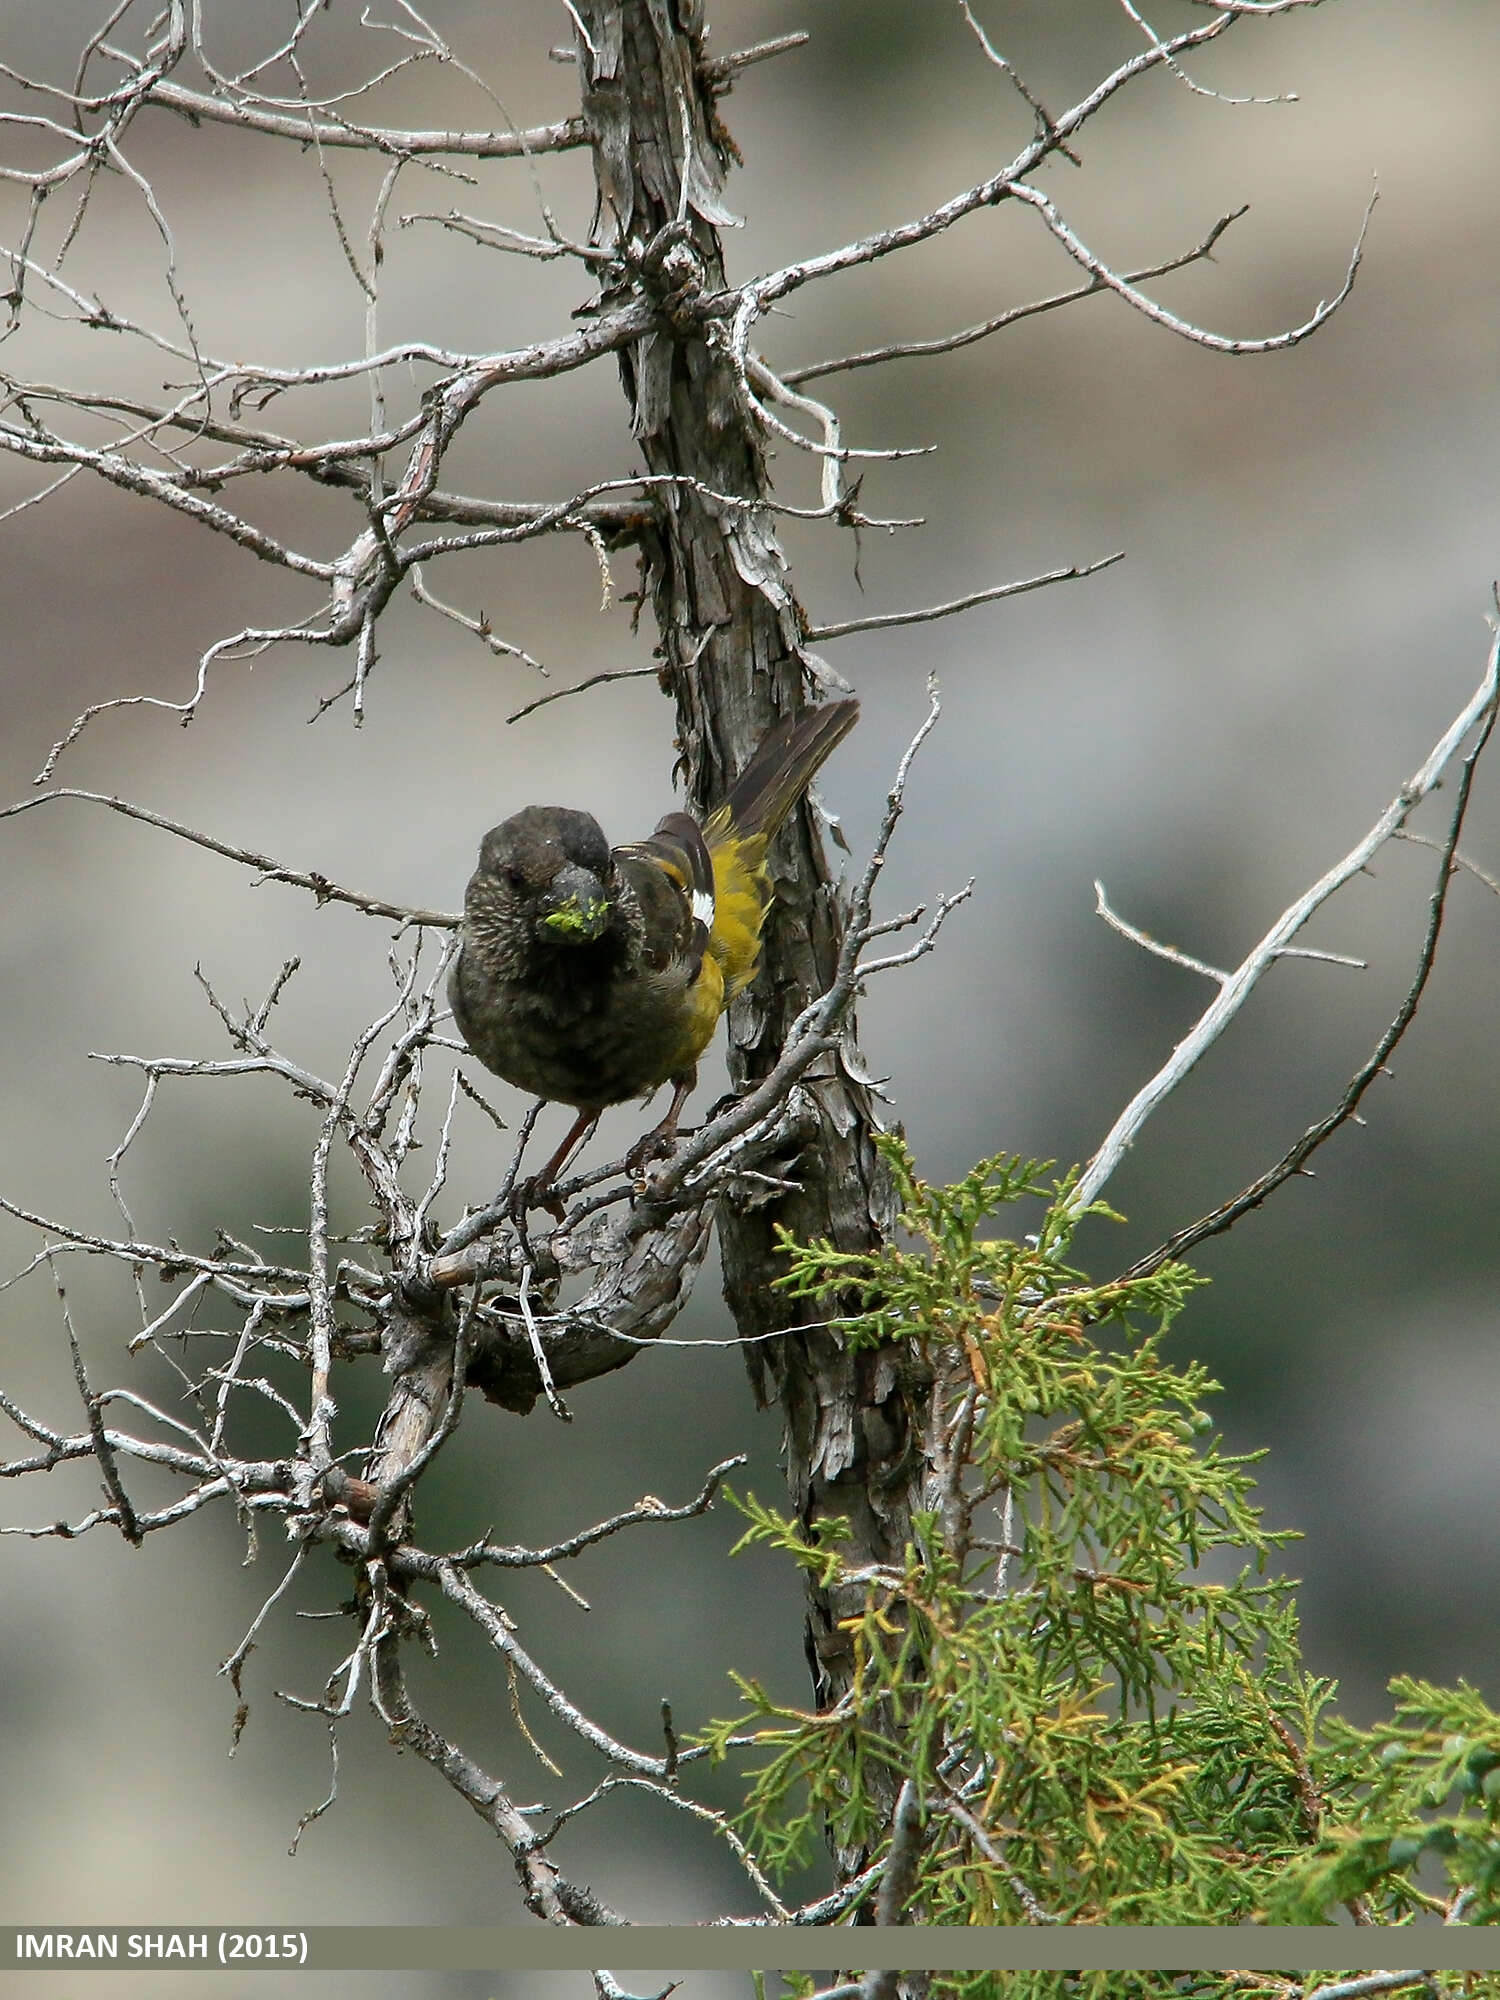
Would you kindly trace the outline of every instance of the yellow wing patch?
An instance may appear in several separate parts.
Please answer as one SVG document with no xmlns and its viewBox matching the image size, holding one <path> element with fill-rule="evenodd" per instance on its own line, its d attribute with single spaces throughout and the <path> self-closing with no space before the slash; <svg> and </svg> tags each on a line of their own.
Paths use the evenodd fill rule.
<svg viewBox="0 0 1500 2000">
<path fill-rule="evenodd" d="M 703 828 L 714 866 L 715 908 L 708 952 L 723 969 L 721 1009 L 747 985 L 754 975 L 769 893 L 764 863 L 767 842 L 764 835 L 735 836 L 725 815 L 717 812 Z"/>
</svg>

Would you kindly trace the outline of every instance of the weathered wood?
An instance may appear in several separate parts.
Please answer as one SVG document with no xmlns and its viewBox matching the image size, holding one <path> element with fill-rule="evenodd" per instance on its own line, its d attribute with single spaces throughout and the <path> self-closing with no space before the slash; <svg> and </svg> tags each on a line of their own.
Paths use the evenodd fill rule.
<svg viewBox="0 0 1500 2000">
<path fill-rule="evenodd" d="M 665 681 L 676 699 L 678 740 L 691 800 L 709 807 L 770 725 L 806 699 L 801 616 L 768 508 L 724 505 L 713 494 L 762 503 L 770 493 L 759 420 L 741 391 L 722 325 L 708 328 L 680 308 L 727 285 L 719 232 L 729 145 L 703 72 L 700 10 L 686 0 L 580 0 L 579 61 L 599 192 L 598 240 L 619 258 L 608 301 L 642 290 L 664 307 L 664 328 L 620 353 L 633 429 L 650 473 L 684 478 L 666 492 L 643 558 Z M 920 1491 L 922 1413 L 897 1352 L 850 1354 L 833 1331 L 802 1331 L 745 1349 L 757 1395 L 783 1411 L 791 1501 L 804 1524 L 843 1514 L 852 1525 L 851 1564 L 901 1562 Z M 873 1142 L 879 1123 L 870 1092 L 828 1057 L 808 1080 L 820 1128 L 796 1163 L 800 1191 L 749 1212 L 726 1203 L 719 1217 L 726 1295 L 738 1329 L 748 1339 L 806 1319 L 806 1312 L 771 1286 L 784 1267 L 772 1230 L 779 1221 L 801 1237 L 827 1236 L 845 1250 L 874 1247 L 890 1222 L 890 1193 Z M 776 894 L 757 981 L 731 1013 L 730 1074 L 741 1089 L 766 1075 L 798 1010 L 830 984 L 844 924 L 820 830 L 804 804 L 774 847 Z M 839 1621 L 859 1611 L 859 1590 L 812 1589 L 808 1611 L 807 1648 L 819 1703 L 833 1704 L 847 1686 L 852 1657 Z M 836 1856 L 845 1875 L 867 1858 L 853 1852 Z"/>
</svg>

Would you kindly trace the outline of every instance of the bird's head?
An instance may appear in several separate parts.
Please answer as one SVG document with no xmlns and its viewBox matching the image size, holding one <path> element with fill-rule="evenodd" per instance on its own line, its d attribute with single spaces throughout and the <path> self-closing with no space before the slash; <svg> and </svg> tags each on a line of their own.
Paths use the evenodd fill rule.
<svg viewBox="0 0 1500 2000">
<path fill-rule="evenodd" d="M 534 806 L 515 814 L 485 835 L 466 899 L 467 926 L 506 959 L 530 958 L 538 947 L 566 949 L 598 942 L 609 927 L 613 912 L 613 861 L 604 833 L 591 815 L 562 807 Z"/>
</svg>

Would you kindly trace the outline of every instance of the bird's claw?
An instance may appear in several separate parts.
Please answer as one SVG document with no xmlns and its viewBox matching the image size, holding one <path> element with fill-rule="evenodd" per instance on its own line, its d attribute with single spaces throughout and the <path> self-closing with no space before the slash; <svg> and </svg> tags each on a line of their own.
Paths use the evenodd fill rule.
<svg viewBox="0 0 1500 2000">
<path fill-rule="evenodd" d="M 636 1141 L 625 1156 L 624 1164 L 627 1173 L 635 1182 L 641 1179 L 647 1166 L 654 1160 L 667 1157 L 673 1150 L 680 1135 L 675 1127 L 658 1126 L 649 1131 Z"/>
<path fill-rule="evenodd" d="M 526 1242 L 526 1218 L 529 1212 L 536 1209 L 546 1210 L 559 1225 L 565 1218 L 564 1206 L 557 1196 L 554 1183 L 544 1174 L 538 1174 L 517 1182 L 508 1199 L 507 1206 L 510 1220 L 520 1235 L 524 1246 Z"/>
</svg>

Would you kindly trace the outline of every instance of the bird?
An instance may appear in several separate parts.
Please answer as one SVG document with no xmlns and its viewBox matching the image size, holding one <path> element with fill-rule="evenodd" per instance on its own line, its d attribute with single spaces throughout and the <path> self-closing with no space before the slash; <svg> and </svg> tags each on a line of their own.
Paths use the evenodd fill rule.
<svg viewBox="0 0 1500 2000">
<path fill-rule="evenodd" d="M 526 806 L 486 833 L 465 896 L 459 953 L 449 976 L 448 995 L 458 1029 L 472 1054 L 490 1071 L 538 1098 L 570 1106 L 578 1115 L 564 1142 L 527 1189 L 549 1188 L 606 1108 L 674 1085 L 668 1114 L 630 1151 L 630 1165 L 668 1148 L 703 1054 L 725 1009 L 756 975 L 763 924 L 774 892 L 765 862 L 769 843 L 823 763 L 859 718 L 859 702 L 850 697 L 803 709 L 771 727 L 715 809 L 701 822 L 681 810 L 666 814 L 649 838 L 613 848 L 590 812 L 554 805 Z"/>
</svg>

